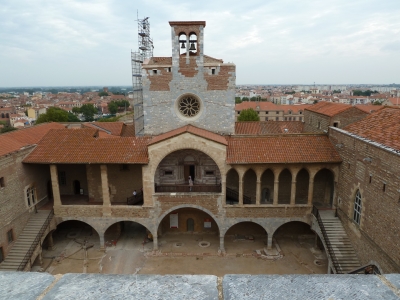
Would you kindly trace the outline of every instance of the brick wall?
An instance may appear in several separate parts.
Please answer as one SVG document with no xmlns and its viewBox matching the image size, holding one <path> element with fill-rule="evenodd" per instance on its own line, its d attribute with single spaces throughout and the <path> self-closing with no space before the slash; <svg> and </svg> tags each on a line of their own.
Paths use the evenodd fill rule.
<svg viewBox="0 0 400 300">
<path fill-rule="evenodd" d="M 340 200 L 339 205 L 341 213 L 341 219 L 363 264 L 373 260 L 379 263 L 385 272 L 400 272 L 400 206 L 399 197 L 400 175 L 400 155 L 393 153 L 335 130 L 331 130 L 330 139 L 334 145 L 339 145 L 337 149 L 343 160 L 340 170 L 339 184 L 337 193 Z M 357 225 L 353 220 L 354 201 L 357 190 L 361 192 L 362 202 L 361 224 Z M 370 162 L 364 158 L 371 158 Z M 382 189 L 385 182 L 385 191 Z"/>
<path fill-rule="evenodd" d="M 278 218 L 299 217 L 303 217 L 311 212 L 311 208 L 307 207 L 253 207 L 247 207 L 243 208 L 237 207 L 226 207 L 226 218 Z"/>
<path fill-rule="evenodd" d="M 304 112 L 304 131 L 306 132 L 321 133 L 325 130 L 327 131 L 330 124 L 330 117 L 317 113 L 306 110 Z"/>
</svg>

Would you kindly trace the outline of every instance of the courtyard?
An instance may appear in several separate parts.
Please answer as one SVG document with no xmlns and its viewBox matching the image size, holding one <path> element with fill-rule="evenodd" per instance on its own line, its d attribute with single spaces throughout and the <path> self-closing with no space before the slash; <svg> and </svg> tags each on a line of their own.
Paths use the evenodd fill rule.
<svg viewBox="0 0 400 300">
<path fill-rule="evenodd" d="M 153 252 L 153 242 L 147 238 L 148 234 L 143 226 L 133 222 L 124 222 L 118 240 L 112 240 L 113 233 L 106 234 L 106 246 L 104 250 L 100 249 L 99 237 L 91 227 L 81 222 L 61 224 L 53 234 L 53 247 L 43 246 L 42 262 L 36 261 L 32 271 L 40 271 L 52 274 L 79 273 L 124 274 L 157 274 L 161 275 L 170 274 L 207 274 L 221 276 L 228 274 L 327 274 L 327 259 L 324 251 L 318 248 L 316 239 L 311 230 L 301 228 L 297 231 L 292 228 L 285 228 L 275 236 L 272 250 L 266 250 L 266 237 L 256 231 L 253 235 L 232 234 L 225 237 L 225 245 L 226 253 L 222 255 L 218 253 L 219 239 L 218 235 L 207 233 L 167 233 L 158 238 L 159 248 L 157 252 Z"/>
</svg>

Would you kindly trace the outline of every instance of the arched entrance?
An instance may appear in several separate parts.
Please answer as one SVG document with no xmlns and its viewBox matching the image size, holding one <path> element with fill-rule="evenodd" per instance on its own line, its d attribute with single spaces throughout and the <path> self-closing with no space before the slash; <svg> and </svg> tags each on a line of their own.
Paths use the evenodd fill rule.
<svg viewBox="0 0 400 300">
<path fill-rule="evenodd" d="M 313 196 L 312 203 L 316 206 L 320 208 L 331 208 L 333 203 L 334 187 L 334 176 L 331 170 L 326 169 L 322 169 L 315 175 L 314 180 Z"/>
<path fill-rule="evenodd" d="M 309 179 L 309 174 L 306 169 L 302 169 L 297 173 L 296 182 L 296 187 L 295 204 L 307 204 L 308 202 Z"/>
<path fill-rule="evenodd" d="M 244 174 L 243 179 L 243 203 L 246 204 L 256 204 L 256 192 L 257 176 L 254 170 L 250 169 Z"/>
<path fill-rule="evenodd" d="M 280 173 L 279 178 L 279 185 L 278 194 L 279 192 L 278 199 L 278 204 L 290 204 L 291 192 L 292 175 L 290 171 L 287 169 L 285 169 Z"/>
<path fill-rule="evenodd" d="M 231 205 L 240 203 L 239 202 L 239 176 L 236 170 L 234 169 L 230 169 L 226 177 L 226 204 L 231 204 Z"/>
<path fill-rule="evenodd" d="M 286 223 L 285 223 L 275 230 L 273 234 L 273 239 L 279 246 L 284 253 L 290 253 L 295 259 L 293 267 L 294 268 L 292 273 L 296 273 L 296 269 L 300 270 L 304 264 L 318 273 L 322 272 L 322 273 L 326 272 L 327 264 L 328 262 L 326 253 L 322 243 L 318 235 L 312 230 L 310 225 L 304 222 L 298 221 L 291 221 Z M 298 268 L 295 264 L 299 264 Z"/>
<path fill-rule="evenodd" d="M 42 248 L 42 262 L 41 267 L 51 274 L 78 273 L 99 273 L 99 268 L 98 261 L 93 259 L 99 256 L 99 251 L 101 247 L 99 234 L 92 226 L 84 222 L 76 220 L 67 220 L 58 224 L 56 230 L 52 231 L 45 237 Z"/>
<path fill-rule="evenodd" d="M 156 192 L 212 192 L 216 193 L 221 191 L 221 176 L 220 171 L 217 165 L 211 157 L 201 151 L 190 149 L 182 149 L 169 154 L 160 162 L 156 170 L 154 179 Z M 191 188 L 189 184 L 189 177 L 194 184 Z"/>
<path fill-rule="evenodd" d="M 236 224 L 230 227 L 225 234 L 224 239 L 225 249 L 227 253 L 238 253 L 247 254 L 252 253 L 256 250 L 262 249 L 267 246 L 268 240 L 268 236 L 266 230 L 260 225 L 256 223 L 249 221 L 245 221 Z"/>
<path fill-rule="evenodd" d="M 183 207 L 172 210 L 164 215 L 160 221 L 157 232 L 159 248 L 162 252 L 174 252 L 193 253 L 204 252 L 203 248 L 207 248 L 207 252 L 218 252 L 220 246 L 219 227 L 215 219 L 207 212 L 198 208 L 188 207 Z"/>
<path fill-rule="evenodd" d="M 269 169 L 262 174 L 261 179 L 261 185 L 262 189 L 261 202 L 263 204 L 272 204 L 273 202 L 274 188 L 274 173 Z"/>
</svg>

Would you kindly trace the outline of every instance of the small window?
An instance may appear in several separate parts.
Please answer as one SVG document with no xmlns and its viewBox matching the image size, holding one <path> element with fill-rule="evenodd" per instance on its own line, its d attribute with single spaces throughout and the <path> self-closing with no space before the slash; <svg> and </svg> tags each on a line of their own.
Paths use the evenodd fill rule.
<svg viewBox="0 0 400 300">
<path fill-rule="evenodd" d="M 173 171 L 171 170 L 166 170 L 165 172 L 164 170 L 164 175 L 173 175 Z"/>
<path fill-rule="evenodd" d="M 171 72 L 171 67 L 169 67 L 168 70 L 168 72 Z"/>
<path fill-rule="evenodd" d="M 127 164 L 124 164 L 120 165 L 120 170 L 123 171 L 128 171 L 129 169 L 129 165 Z"/>
<path fill-rule="evenodd" d="M 318 129 L 321 129 L 321 123 L 322 122 L 318 121 Z"/>
<path fill-rule="evenodd" d="M 5 184 L 4 177 L 0 177 L 0 188 L 6 187 L 5 186 Z"/>
<path fill-rule="evenodd" d="M 268 111 L 266 111 L 265 114 L 268 114 Z"/>
<path fill-rule="evenodd" d="M 385 192 L 386 190 L 386 183 L 383 183 L 383 186 L 382 191 Z"/>
<path fill-rule="evenodd" d="M 62 185 L 66 185 L 66 172 L 64 171 L 60 171 L 58 175 L 59 175 L 59 184 Z"/>
<path fill-rule="evenodd" d="M 239 114 L 240 114 L 240 111 L 236 112 Z"/>
<path fill-rule="evenodd" d="M 299 114 L 302 114 L 302 111 L 299 111 Z"/>
<path fill-rule="evenodd" d="M 211 69 L 212 76 L 213 75 L 217 74 L 215 72 L 217 71 L 215 69 Z"/>
<path fill-rule="evenodd" d="M 0 247 L 0 263 L 5 260 L 4 259 L 3 247 Z"/>
<path fill-rule="evenodd" d="M 276 121 L 280 120 L 279 119 L 279 117 L 276 117 Z"/>
<path fill-rule="evenodd" d="M 351 164 L 349 162 L 347 165 L 348 170 L 349 169 L 350 169 Z"/>
<path fill-rule="evenodd" d="M 289 114 L 292 114 L 292 111 L 289 110 Z"/>
<path fill-rule="evenodd" d="M 9 244 L 13 242 L 14 241 L 13 236 L 13 231 L 11 228 L 7 233 L 7 239 Z"/>
<path fill-rule="evenodd" d="M 157 74 L 157 69 L 154 69 L 152 70 L 153 74 Z"/>
<path fill-rule="evenodd" d="M 353 220 L 359 225 L 360 225 L 361 217 L 362 204 L 361 199 L 362 201 L 361 195 L 359 190 L 358 189 L 355 198 L 354 205 L 354 209 Z"/>
<path fill-rule="evenodd" d="M 371 185 L 372 181 L 372 175 L 370 175 L 369 178 L 369 182 Z"/>
<path fill-rule="evenodd" d="M 279 111 L 277 111 L 276 114 L 279 114 Z"/>
<path fill-rule="evenodd" d="M 205 175 L 208 176 L 214 176 L 215 172 L 213 171 L 205 171 Z"/>
<path fill-rule="evenodd" d="M 334 122 L 333 125 L 333 127 L 338 127 L 338 122 Z"/>
</svg>

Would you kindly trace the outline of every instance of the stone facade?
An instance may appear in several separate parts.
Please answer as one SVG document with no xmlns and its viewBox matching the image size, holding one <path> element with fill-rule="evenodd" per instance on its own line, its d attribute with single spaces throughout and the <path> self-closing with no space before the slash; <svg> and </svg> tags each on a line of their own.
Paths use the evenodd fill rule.
<svg viewBox="0 0 400 300">
<path fill-rule="evenodd" d="M 48 165 L 23 165 L 22 160 L 34 147 L 27 147 L 27 148 L 11 153 L 0 158 L 0 178 L 3 178 L 4 187 L 0 187 L 0 246 L 5 257 L 22 231 L 28 220 L 31 213 L 35 213 L 34 205 L 40 202 L 40 205 L 47 201 L 48 192 L 47 185 L 50 179 L 50 175 L 48 169 Z M 28 206 L 27 193 L 28 188 L 31 191 L 30 196 L 31 198 L 33 193 L 34 200 Z M 7 233 L 12 230 L 13 241 L 9 244 Z"/>
<path fill-rule="evenodd" d="M 212 131 L 227 134 L 234 134 L 235 110 L 234 105 L 236 69 L 235 64 L 225 63 L 221 60 L 204 57 L 204 32 L 205 22 L 189 22 L 178 24 L 171 22 L 172 48 L 172 59 L 165 62 L 156 62 L 152 59 L 148 64 L 144 63 L 142 67 L 144 130 L 144 135 L 156 135 L 190 124 Z M 200 103 L 200 111 L 196 116 L 190 117 L 182 115 L 177 108 L 179 100 L 186 95 L 194 96 Z M 179 38 L 184 32 L 188 38 L 191 32 L 197 35 L 196 52 L 189 52 L 181 55 Z M 140 132 L 141 128 L 136 128 L 136 132 Z M 185 44 L 189 45 L 189 41 Z"/>
<path fill-rule="evenodd" d="M 365 264 L 372 260 L 378 263 L 385 272 L 400 272 L 400 244 L 399 240 L 400 230 L 399 188 L 400 184 L 400 158 L 399 154 L 388 150 L 376 143 L 371 143 L 365 140 L 350 135 L 346 132 L 335 129 L 330 129 L 330 138 L 343 159 L 340 172 L 339 183 L 337 191 L 338 195 L 338 210 L 339 216 L 349 236 L 362 263 Z M 357 191 L 361 194 L 362 208 L 360 225 L 354 221 L 354 204 Z"/>
</svg>

